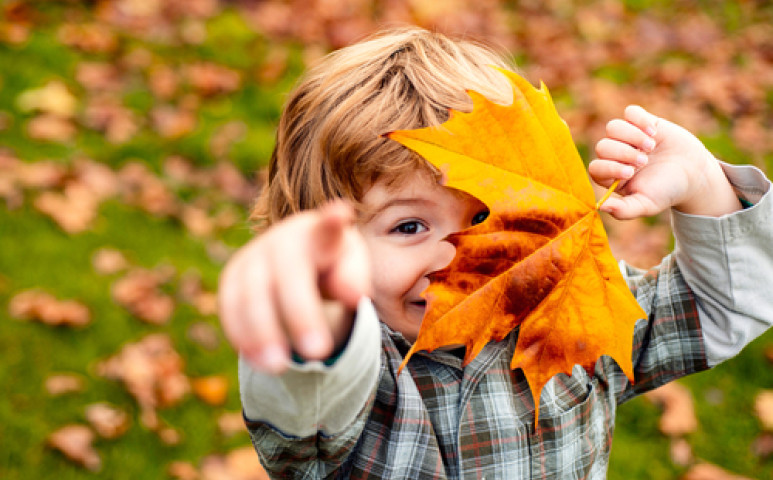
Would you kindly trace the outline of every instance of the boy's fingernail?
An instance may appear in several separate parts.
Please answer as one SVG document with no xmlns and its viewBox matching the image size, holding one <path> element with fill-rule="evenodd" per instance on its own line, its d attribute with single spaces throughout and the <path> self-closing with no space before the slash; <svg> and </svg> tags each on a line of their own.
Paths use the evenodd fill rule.
<svg viewBox="0 0 773 480">
<path fill-rule="evenodd" d="M 655 136 L 657 132 L 655 127 L 651 125 L 645 128 L 645 133 L 651 137 L 653 137 Z"/>
<path fill-rule="evenodd" d="M 653 151 L 656 145 L 655 139 L 651 138 L 646 138 L 642 144 L 642 146 L 643 150 L 649 152 Z"/>
<path fill-rule="evenodd" d="M 279 372 L 284 368 L 288 359 L 284 350 L 276 345 L 269 345 L 260 352 L 256 359 L 260 366 L 270 372 Z"/>
<path fill-rule="evenodd" d="M 327 348 L 327 344 L 323 339 L 321 335 L 316 333 L 311 333 L 301 336 L 298 347 L 301 352 L 305 355 L 314 358 L 320 358 L 326 354 L 325 349 Z"/>
<path fill-rule="evenodd" d="M 624 179 L 626 179 L 631 178 L 634 174 L 635 171 L 633 167 L 629 166 L 624 166 L 622 169 L 621 174 Z"/>
<path fill-rule="evenodd" d="M 636 157 L 636 164 L 641 167 L 642 166 L 646 165 L 648 162 L 648 156 L 642 153 L 638 153 Z"/>
</svg>

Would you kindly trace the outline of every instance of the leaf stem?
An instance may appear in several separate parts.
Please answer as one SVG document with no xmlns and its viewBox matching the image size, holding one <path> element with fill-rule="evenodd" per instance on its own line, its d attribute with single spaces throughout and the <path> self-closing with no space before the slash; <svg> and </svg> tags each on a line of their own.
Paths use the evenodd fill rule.
<svg viewBox="0 0 773 480">
<path fill-rule="evenodd" d="M 596 203 L 595 208 L 597 210 L 601 209 L 600 208 L 616 189 L 618 186 L 620 182 L 619 178 L 618 180 L 617 180 L 613 183 L 600 200 Z"/>
</svg>

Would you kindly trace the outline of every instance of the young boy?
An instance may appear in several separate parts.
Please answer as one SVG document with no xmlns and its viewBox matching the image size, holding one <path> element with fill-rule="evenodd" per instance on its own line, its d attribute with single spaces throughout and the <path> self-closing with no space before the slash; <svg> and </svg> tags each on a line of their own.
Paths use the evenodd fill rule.
<svg viewBox="0 0 773 480">
<path fill-rule="evenodd" d="M 627 107 L 623 118 L 611 121 L 588 170 L 595 181 L 605 187 L 621 179 L 620 195 L 609 199 L 603 208 L 617 218 L 632 218 L 672 208 L 676 252 L 647 274 L 623 267 L 633 293 L 650 318 L 638 322 L 633 340 L 635 383 L 631 385 L 613 360 L 602 356 L 592 376 L 577 366 L 571 376 L 559 374 L 545 386 L 540 399 L 532 399 L 522 372 L 508 368 L 518 334 L 517 329 L 501 342 L 490 342 L 469 365 L 462 367 L 463 353 L 453 347 L 415 355 L 398 377 L 397 369 L 418 333 L 426 305 L 420 294 L 429 284 L 428 275 L 448 265 L 455 253 L 445 236 L 485 220 L 488 210 L 477 198 L 439 185 L 439 173 L 421 158 L 379 134 L 443 123 L 450 108 L 469 111 L 472 103 L 464 91 L 469 88 L 505 105 L 512 101 L 510 84 L 491 65 L 506 66 L 499 57 L 481 46 L 416 29 L 392 31 L 334 53 L 309 73 L 289 97 L 279 128 L 267 185 L 253 215 L 268 228 L 234 255 L 222 275 L 220 293 L 222 323 L 229 339 L 240 352 L 240 385 L 245 418 L 262 463 L 272 476 L 287 478 L 605 478 L 617 404 L 681 376 L 708 368 L 734 355 L 773 322 L 773 293 L 758 281 L 773 270 L 773 215 L 768 182 L 758 169 L 720 164 L 691 133 L 638 107 Z M 535 401 L 540 401 L 538 425 L 534 425 Z"/>
</svg>

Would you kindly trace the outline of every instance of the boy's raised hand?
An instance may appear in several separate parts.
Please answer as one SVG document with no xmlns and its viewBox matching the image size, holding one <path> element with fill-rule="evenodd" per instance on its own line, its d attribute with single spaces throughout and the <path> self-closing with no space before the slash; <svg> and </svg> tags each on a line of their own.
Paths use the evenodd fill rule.
<svg viewBox="0 0 773 480">
<path fill-rule="evenodd" d="M 718 216 L 741 209 L 740 203 L 717 161 L 696 137 L 680 126 L 651 114 L 641 107 L 632 105 L 626 108 L 622 119 L 614 119 L 609 122 L 606 129 L 607 136 L 599 141 L 596 146 L 597 158 L 590 163 L 589 172 L 593 180 L 601 186 L 610 187 L 615 180 L 620 180 L 616 195 L 609 198 L 600 209 L 619 219 L 625 219 L 654 215 L 672 206 L 685 213 L 700 215 Z"/>
<path fill-rule="evenodd" d="M 308 360 L 322 360 L 347 341 L 351 328 L 355 309 L 360 298 L 370 293 L 369 259 L 364 241 L 354 225 L 354 213 L 352 207 L 338 200 L 318 209 L 296 214 L 276 224 L 235 253 L 221 275 L 219 290 L 219 305 L 221 321 L 228 340 L 258 369 L 275 375 L 286 369 L 291 349 Z"/>
</svg>

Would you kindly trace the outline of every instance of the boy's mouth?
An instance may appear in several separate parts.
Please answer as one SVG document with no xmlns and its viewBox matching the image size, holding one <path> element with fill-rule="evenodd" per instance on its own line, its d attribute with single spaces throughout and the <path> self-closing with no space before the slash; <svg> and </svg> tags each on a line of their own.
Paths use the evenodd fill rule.
<svg viewBox="0 0 773 480">
<path fill-rule="evenodd" d="M 419 300 L 411 301 L 410 304 L 417 307 L 422 308 L 422 309 L 426 307 L 426 300 L 422 299 Z"/>
</svg>

